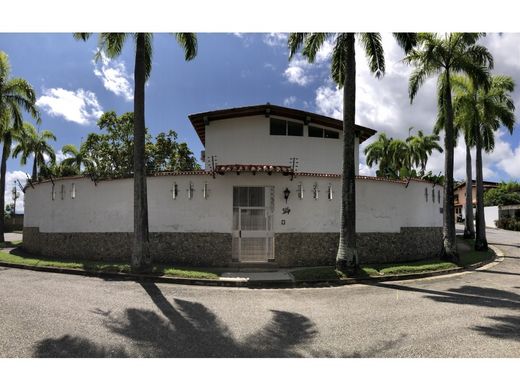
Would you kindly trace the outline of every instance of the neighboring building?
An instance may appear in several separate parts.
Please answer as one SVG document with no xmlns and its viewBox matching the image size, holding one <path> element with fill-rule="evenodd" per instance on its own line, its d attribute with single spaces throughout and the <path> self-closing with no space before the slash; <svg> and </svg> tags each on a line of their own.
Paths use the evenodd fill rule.
<svg viewBox="0 0 520 390">
<path fill-rule="evenodd" d="M 148 178 L 148 199 L 152 257 L 157 261 L 167 261 L 181 264 L 226 266 L 241 263 L 271 262 L 279 266 L 334 264 L 339 234 L 343 135 L 341 121 L 309 112 L 266 104 L 200 113 L 188 116 L 205 148 L 205 170 L 198 171 L 158 173 Z M 43 182 L 27 188 L 25 198 L 24 248 L 31 252 L 53 256 L 111 260 L 126 260 L 130 258 L 133 227 L 133 178 L 95 182 L 85 177 L 68 177 Z M 437 255 L 441 247 L 442 205 L 442 187 L 422 180 L 399 181 L 373 177 L 358 176 L 356 183 L 357 223 L 359 259 L 363 262 L 409 260 Z M 357 125 L 355 167 L 358 173 L 358 145 L 375 134 L 374 130 Z"/>
<path fill-rule="evenodd" d="M 455 215 L 456 221 L 461 222 L 465 220 L 466 210 L 465 212 L 466 198 L 466 183 L 464 180 L 454 187 L 454 197 Z M 475 211 L 477 203 L 476 188 L 476 182 L 474 179 L 472 182 L 472 197 L 473 207 Z M 489 189 L 498 187 L 499 183 L 488 181 L 483 181 L 484 188 L 484 192 Z"/>
</svg>

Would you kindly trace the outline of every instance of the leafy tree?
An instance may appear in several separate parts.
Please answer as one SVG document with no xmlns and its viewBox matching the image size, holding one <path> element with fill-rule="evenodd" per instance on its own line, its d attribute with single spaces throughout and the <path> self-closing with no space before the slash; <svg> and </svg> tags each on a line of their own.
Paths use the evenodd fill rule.
<svg viewBox="0 0 520 390">
<path fill-rule="evenodd" d="M 21 154 L 20 162 L 23 165 L 27 164 L 28 159 L 32 154 L 33 158 L 32 176 L 31 178 L 34 182 L 40 179 L 38 171 L 47 165 L 46 159 L 50 159 L 50 163 L 54 163 L 56 158 L 55 151 L 48 141 L 56 141 L 56 138 L 52 131 L 46 130 L 39 132 L 35 129 L 33 125 L 29 123 L 24 123 L 23 133 L 13 151 L 13 157 L 17 157 Z"/>
<path fill-rule="evenodd" d="M 334 45 L 332 53 L 331 74 L 332 78 L 337 85 L 343 88 L 343 139 L 342 192 L 340 224 L 340 235 L 336 263 L 337 268 L 350 273 L 355 273 L 359 266 L 357 252 L 356 234 L 355 169 L 355 143 L 356 131 L 355 126 L 356 82 L 355 43 L 357 37 L 367 57 L 370 70 L 377 77 L 383 76 L 385 71 L 384 53 L 380 33 L 290 33 L 288 40 L 290 59 L 302 48 L 302 53 L 310 63 L 314 61 L 319 50 L 327 40 L 334 40 Z M 416 34 L 408 33 L 396 33 L 394 35 L 400 45 L 407 52 L 415 45 Z"/>
<path fill-rule="evenodd" d="M 39 121 L 39 114 L 36 105 L 36 95 L 31 85 L 25 80 L 21 78 L 10 78 L 10 66 L 7 54 L 0 50 L 0 140 L 3 144 L 2 154 L 0 168 L 0 209 L 4 211 L 5 205 L 5 199 L 4 201 L 7 160 L 11 154 L 11 145 L 13 140 L 16 140 L 23 130 L 23 117 L 22 110 L 28 112 L 31 116 Z M 0 242 L 4 242 L 4 220 L 0 217 Z"/>
<path fill-rule="evenodd" d="M 518 192 L 514 192 L 508 191 L 501 187 L 494 188 L 487 190 L 484 194 L 484 206 L 492 206 L 515 205 L 520 204 L 520 195 Z"/>
<path fill-rule="evenodd" d="M 130 177 L 133 173 L 133 152 L 134 148 L 133 137 L 133 116 L 131 112 L 118 116 L 113 112 L 106 112 L 99 118 L 98 125 L 103 132 L 90 133 L 77 151 L 87 163 L 89 172 L 100 178 Z M 173 130 L 159 133 L 154 140 L 146 129 L 145 159 L 148 172 L 190 170 L 200 169 L 192 152 L 185 143 L 177 143 L 177 133 Z"/>
<path fill-rule="evenodd" d="M 99 33 L 99 48 L 110 58 L 118 57 L 121 53 L 127 38 L 132 37 L 135 43 L 134 92 L 134 170 L 134 241 L 131 264 L 134 270 L 142 270 L 150 268 L 151 262 L 149 247 L 149 237 L 146 174 L 145 147 L 145 84 L 151 73 L 152 65 L 152 47 L 153 33 Z M 191 60 L 196 56 L 197 48 L 197 39 L 194 33 L 175 33 L 174 36 L 184 51 L 186 61 Z M 76 39 L 85 40 L 89 39 L 91 33 L 74 33 Z"/>
<path fill-rule="evenodd" d="M 456 245 L 455 228 L 453 172 L 454 150 L 454 118 L 453 114 L 451 76 L 457 74 L 465 74 L 477 85 L 489 86 L 489 70 L 493 65 L 492 56 L 486 48 L 477 44 L 478 39 L 484 34 L 476 33 L 451 33 L 447 34 L 421 33 L 418 37 L 418 45 L 406 56 L 405 61 L 415 67 L 410 77 L 409 84 L 409 94 L 411 103 L 423 83 L 431 76 L 438 75 L 437 89 L 438 105 L 444 116 L 445 143 L 444 147 L 445 157 L 445 170 L 443 229 L 443 244 L 441 254 L 442 258 L 458 262 L 459 258 Z"/>
</svg>

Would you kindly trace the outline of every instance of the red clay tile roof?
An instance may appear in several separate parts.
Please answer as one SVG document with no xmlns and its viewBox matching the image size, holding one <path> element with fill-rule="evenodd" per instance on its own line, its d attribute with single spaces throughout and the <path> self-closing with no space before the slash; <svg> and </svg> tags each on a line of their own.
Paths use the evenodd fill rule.
<svg viewBox="0 0 520 390">
<path fill-rule="evenodd" d="M 216 173 L 224 174 L 234 172 L 249 172 L 251 173 L 256 172 L 272 174 L 273 173 L 281 173 L 288 176 L 292 174 L 296 177 L 300 176 L 305 177 L 330 178 L 341 178 L 341 174 L 333 173 L 293 172 L 291 167 L 265 164 L 246 165 L 240 164 L 231 164 L 227 165 L 217 165 Z M 147 175 L 150 177 L 163 176 L 180 176 L 213 175 L 213 171 L 197 170 L 192 171 L 170 171 L 150 173 Z M 390 179 L 382 177 L 366 176 L 356 176 L 356 179 L 363 180 L 390 182 L 401 184 L 406 184 L 408 179 L 401 180 L 397 179 Z M 54 178 L 53 180 L 57 181 L 73 179 L 73 180 L 82 179 L 90 179 L 89 176 L 83 176 L 74 176 Z M 427 184 L 433 184 L 432 182 L 425 180 L 412 177 L 409 181 L 420 182 Z M 105 181 L 132 178 L 130 177 L 124 177 L 122 178 L 100 179 L 99 182 Z M 52 180 L 42 180 L 44 181 L 33 183 L 33 185 L 50 182 Z M 442 185 L 436 184 L 437 186 L 442 187 Z"/>
<path fill-rule="evenodd" d="M 188 116 L 203 145 L 205 145 L 205 138 L 206 124 L 212 121 L 226 119 L 260 115 L 266 115 L 267 110 L 269 110 L 268 115 L 275 115 L 298 120 L 328 127 L 342 131 L 343 129 L 343 122 L 337 119 L 310 112 L 269 104 L 248 106 L 210 111 L 201 113 L 191 114 Z M 356 129 L 359 134 L 359 142 L 361 143 L 376 133 L 375 130 L 362 126 L 356 124 Z"/>
<path fill-rule="evenodd" d="M 254 173 L 259 172 L 273 173 L 292 174 L 294 173 L 294 170 L 289 166 L 274 165 L 262 164 L 229 164 L 227 165 L 217 165 L 215 169 L 216 173 L 238 172 L 236 173 L 245 172 L 250 172 Z"/>
</svg>

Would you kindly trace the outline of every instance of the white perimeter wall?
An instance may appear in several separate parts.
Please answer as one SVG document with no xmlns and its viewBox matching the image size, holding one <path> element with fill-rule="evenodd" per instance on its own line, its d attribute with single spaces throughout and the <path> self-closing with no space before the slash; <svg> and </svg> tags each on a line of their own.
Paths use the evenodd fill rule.
<svg viewBox="0 0 520 390">
<path fill-rule="evenodd" d="M 498 206 L 489 206 L 484 208 L 485 222 L 487 227 L 491 227 L 496 228 L 496 226 L 495 221 L 499 219 Z"/>
<path fill-rule="evenodd" d="M 209 176 L 165 176 L 148 178 L 148 192 L 150 232 L 232 232 L 232 186 L 275 186 L 274 232 L 339 232 L 340 179 L 297 177 L 291 182 L 288 176 L 259 174 L 255 176 L 244 174 L 239 176 L 232 174 L 213 178 Z M 133 180 L 127 179 L 99 182 L 97 186 L 88 178 L 55 181 L 56 200 L 51 199 L 52 183 L 43 183 L 28 188 L 25 195 L 25 227 L 39 227 L 41 232 L 133 232 Z M 399 232 L 401 227 L 421 227 L 442 226 L 441 202 L 438 201 L 438 189 L 442 194 L 442 187 L 435 186 L 435 203 L 431 202 L 433 185 L 422 182 L 411 181 L 407 189 L 402 183 L 357 179 L 357 232 Z M 313 199 L 312 192 L 313 183 L 319 183 L 319 199 Z M 300 182 L 304 185 L 304 199 L 297 198 L 297 187 Z M 172 187 L 174 182 L 178 184 L 179 194 L 177 199 L 172 199 Z M 187 189 L 191 181 L 195 190 L 193 198 L 188 200 Z M 208 185 L 209 195 L 207 199 L 203 199 L 202 190 L 205 181 Z M 330 182 L 333 189 L 333 200 L 327 200 L 327 189 Z M 282 194 L 287 186 L 291 192 L 287 205 Z M 70 197 L 73 182 L 76 189 L 75 200 Z M 288 214 L 282 214 L 282 209 L 287 206 L 292 210 Z M 61 185 L 65 188 L 65 197 L 61 199 Z M 428 202 L 425 197 L 425 189 L 428 189 Z"/>
<path fill-rule="evenodd" d="M 336 139 L 308 137 L 308 127 L 304 126 L 304 136 L 276 136 L 270 135 L 270 119 L 262 115 L 242 118 L 236 118 L 211 122 L 206 128 L 205 144 L 206 159 L 213 155 L 217 155 L 217 164 L 258 164 L 289 165 L 291 156 L 299 159 L 298 171 L 302 172 L 323 173 L 342 173 L 341 163 L 343 135 L 339 130 L 340 139 Z M 357 175 L 359 168 L 359 147 L 358 142 L 356 138 L 355 158 Z M 210 169 L 209 163 L 205 168 Z M 335 129 L 329 129 L 337 132 Z"/>
</svg>

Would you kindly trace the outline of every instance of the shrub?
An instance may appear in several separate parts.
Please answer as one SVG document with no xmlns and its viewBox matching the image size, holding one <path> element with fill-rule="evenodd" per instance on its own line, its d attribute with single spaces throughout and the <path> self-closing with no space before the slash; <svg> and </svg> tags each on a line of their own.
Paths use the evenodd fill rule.
<svg viewBox="0 0 520 390">
<path fill-rule="evenodd" d="M 503 229 L 516 231 L 520 231 L 520 220 L 518 220 L 514 218 L 502 218 L 501 220 L 497 221 L 496 222 L 496 226 L 499 228 Z"/>
</svg>

